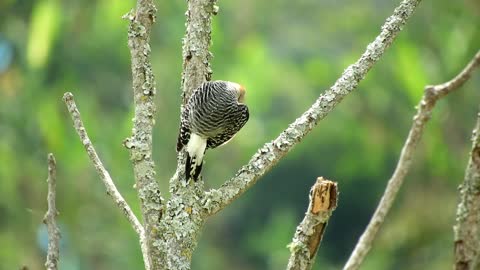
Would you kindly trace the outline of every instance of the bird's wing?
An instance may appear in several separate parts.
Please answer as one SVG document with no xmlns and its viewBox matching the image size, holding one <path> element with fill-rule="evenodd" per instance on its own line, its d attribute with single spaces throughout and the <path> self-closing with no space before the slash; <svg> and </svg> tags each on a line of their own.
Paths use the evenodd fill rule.
<svg viewBox="0 0 480 270">
<path fill-rule="evenodd" d="M 211 137 L 207 141 L 207 148 L 215 148 L 222 145 L 226 143 L 233 138 L 238 131 L 245 125 L 249 118 L 249 112 L 248 107 L 244 104 L 238 104 L 236 108 L 230 113 L 225 117 L 223 128 L 223 132 Z"/>
<path fill-rule="evenodd" d="M 190 138 L 190 129 L 188 123 L 188 119 L 187 117 L 188 113 L 187 108 L 184 108 L 182 112 L 182 116 L 180 122 L 179 134 L 177 140 L 177 147 L 176 145 L 177 152 L 181 151 L 183 148 L 183 146 L 187 145 L 188 142 Z"/>
</svg>

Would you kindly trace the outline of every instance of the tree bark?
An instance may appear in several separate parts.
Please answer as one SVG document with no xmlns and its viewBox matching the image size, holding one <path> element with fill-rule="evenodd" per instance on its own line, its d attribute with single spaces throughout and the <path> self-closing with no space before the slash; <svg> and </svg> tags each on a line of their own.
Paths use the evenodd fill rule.
<svg viewBox="0 0 480 270">
<path fill-rule="evenodd" d="M 163 242 L 161 232 L 159 225 L 163 209 L 163 198 L 160 191 L 159 186 L 155 178 L 156 172 L 152 152 L 152 137 L 155 114 L 156 110 L 155 108 L 154 99 L 156 92 L 155 81 L 150 62 L 150 35 L 152 26 L 155 21 L 156 8 L 152 0 L 138 0 L 136 10 L 131 12 L 125 16 L 130 21 L 128 33 L 128 45 L 130 49 L 132 65 L 133 89 L 133 94 L 135 106 L 135 111 L 133 123 L 132 136 L 126 139 L 124 144 L 130 151 L 130 158 L 132 162 L 134 170 L 135 184 L 140 201 L 140 205 L 143 218 L 148 249 L 149 264 L 153 270 L 161 269 L 165 269 L 161 251 L 158 247 L 158 242 Z"/>
<path fill-rule="evenodd" d="M 43 222 L 46 224 L 48 233 L 48 248 L 47 257 L 46 261 L 45 266 L 47 270 L 58 270 L 58 263 L 60 259 L 59 255 L 59 251 L 60 231 L 56 223 L 55 219 L 58 214 L 56 207 L 56 163 L 55 158 L 51 152 L 48 156 L 48 177 L 47 181 L 48 187 L 48 196 L 47 194 L 48 209 L 44 217 Z"/>
<path fill-rule="evenodd" d="M 472 270 L 477 269 L 478 263 L 478 257 L 480 253 L 480 167 L 480 114 L 477 114 L 477 121 L 472 138 L 473 145 L 465 175 L 464 183 L 460 186 L 459 191 L 461 199 L 457 209 L 456 224 L 454 227 L 454 256 L 455 260 L 454 269 L 459 270 Z"/>
<path fill-rule="evenodd" d="M 454 228 L 454 259 L 455 257 L 454 269 L 459 270 L 473 270 L 478 268 L 480 252 L 480 161 L 480 113 L 477 116 L 477 122 L 472 134 L 472 148 L 465 174 L 464 183 L 459 187 L 460 201 L 457 208 L 456 221 Z M 468 79 L 474 67 L 480 65 L 480 50 L 473 61 L 469 66 L 471 69 L 466 68 L 471 72 L 464 72 L 464 80 Z"/>
<path fill-rule="evenodd" d="M 337 183 L 319 177 L 316 182 L 312 187 L 309 196 L 309 206 L 304 218 L 297 228 L 292 243 L 288 244 L 291 254 L 286 270 L 310 270 L 314 263 L 316 254 L 318 250 L 329 219 L 337 205 L 338 198 Z"/>
</svg>

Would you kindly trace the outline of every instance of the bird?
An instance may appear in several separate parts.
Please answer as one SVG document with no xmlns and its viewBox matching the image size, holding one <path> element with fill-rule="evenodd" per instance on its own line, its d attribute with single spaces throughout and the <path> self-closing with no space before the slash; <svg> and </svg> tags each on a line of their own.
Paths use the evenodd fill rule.
<svg viewBox="0 0 480 270">
<path fill-rule="evenodd" d="M 246 89 L 238 83 L 218 80 L 214 81 L 205 82 L 192 93 L 182 111 L 176 150 L 179 152 L 185 147 L 187 156 L 185 166 L 186 182 L 192 179 L 196 182 L 199 178 L 203 163 L 204 155 L 206 150 L 215 148 L 225 144 L 231 140 L 247 122 L 249 118 L 249 109 L 244 103 Z"/>
</svg>

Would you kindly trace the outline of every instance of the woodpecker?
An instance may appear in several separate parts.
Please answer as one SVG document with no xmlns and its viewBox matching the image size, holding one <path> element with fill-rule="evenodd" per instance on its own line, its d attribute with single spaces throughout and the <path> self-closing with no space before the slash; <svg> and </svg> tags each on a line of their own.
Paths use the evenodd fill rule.
<svg viewBox="0 0 480 270">
<path fill-rule="evenodd" d="M 226 143 L 233 138 L 249 119 L 249 112 L 248 107 L 244 104 L 245 92 L 245 88 L 241 85 L 237 83 L 225 81 L 213 81 L 211 82 L 206 82 L 196 89 L 190 97 L 182 112 L 180 127 L 177 143 L 177 152 L 181 151 L 185 146 L 187 154 L 187 158 L 185 167 L 186 181 L 190 179 L 197 181 L 202 168 L 203 159 L 206 149 L 213 149 Z"/>
</svg>

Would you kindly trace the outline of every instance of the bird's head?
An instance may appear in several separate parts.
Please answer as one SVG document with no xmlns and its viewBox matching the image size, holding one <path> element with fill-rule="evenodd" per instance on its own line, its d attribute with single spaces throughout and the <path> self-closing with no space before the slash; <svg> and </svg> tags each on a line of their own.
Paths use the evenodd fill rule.
<svg viewBox="0 0 480 270">
<path fill-rule="evenodd" d="M 235 93 L 238 101 L 240 103 L 244 103 L 246 90 L 244 86 L 237 83 L 232 82 L 228 82 L 227 85 L 227 87 Z"/>
</svg>

